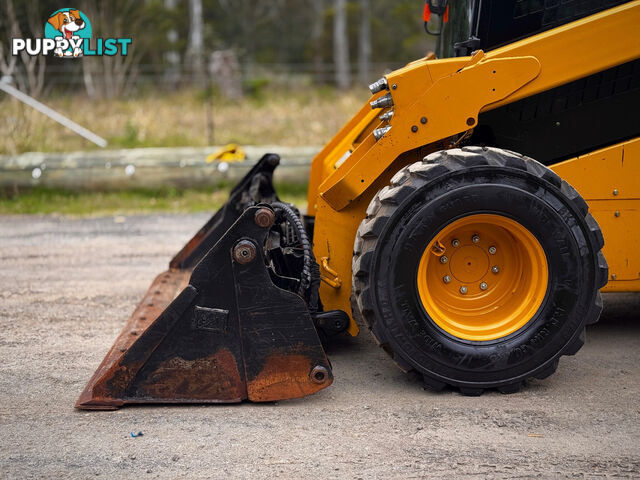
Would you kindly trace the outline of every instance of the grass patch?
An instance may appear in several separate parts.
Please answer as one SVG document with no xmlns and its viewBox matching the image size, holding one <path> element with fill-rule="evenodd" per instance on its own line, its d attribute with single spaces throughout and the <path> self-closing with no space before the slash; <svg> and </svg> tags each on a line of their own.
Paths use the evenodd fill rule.
<svg viewBox="0 0 640 480">
<path fill-rule="evenodd" d="M 43 98 L 43 102 L 109 141 L 109 148 L 203 146 L 211 144 L 222 145 L 231 142 L 254 145 L 308 146 L 325 144 L 362 105 L 369 98 L 365 88 L 343 93 L 328 88 L 289 90 L 270 88 L 262 81 L 255 80 L 248 88 L 248 94 L 242 99 L 231 101 L 217 97 L 210 92 L 186 89 L 169 93 L 149 92 L 132 98 L 111 100 L 82 98 L 82 108 L 70 109 L 70 97 L 64 96 Z M 29 151 L 60 152 L 97 149 L 97 147 L 36 111 L 6 96 L 0 96 L 0 154 L 17 154 Z"/>
<path fill-rule="evenodd" d="M 206 189 L 178 189 L 172 188 L 150 189 L 139 189 L 105 192 L 81 192 L 39 187 L 18 193 L 0 192 L 0 215 L 26 214 L 50 214 L 79 217 L 96 216 L 126 215 L 150 213 L 187 213 L 218 210 L 227 200 L 232 186 L 224 184 Z M 282 201 L 293 203 L 302 208 L 306 207 L 306 185 L 282 184 L 276 188 Z"/>
</svg>

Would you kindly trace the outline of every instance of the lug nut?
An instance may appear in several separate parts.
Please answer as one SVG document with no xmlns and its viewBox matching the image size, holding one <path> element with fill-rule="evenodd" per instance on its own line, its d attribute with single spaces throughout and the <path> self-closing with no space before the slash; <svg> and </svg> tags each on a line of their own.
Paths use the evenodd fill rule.
<svg viewBox="0 0 640 480">
<path fill-rule="evenodd" d="M 492 255 L 496 254 L 497 250 L 495 246 L 490 246 L 488 250 L 491 255 Z"/>
<path fill-rule="evenodd" d="M 372 94 L 375 94 L 383 90 L 388 90 L 389 88 L 387 80 L 384 76 L 382 78 L 368 86 Z"/>
<path fill-rule="evenodd" d="M 499 273 L 499 267 L 497 266 L 493 266 L 491 270 L 493 271 L 491 272 L 495 274 Z"/>
<path fill-rule="evenodd" d="M 374 137 L 377 141 L 381 139 L 386 133 L 390 131 L 392 127 L 391 126 L 387 126 L 385 127 L 379 128 L 374 130 L 373 133 Z"/>
<path fill-rule="evenodd" d="M 487 283 L 485 282 L 481 282 L 479 286 L 481 290 L 485 291 L 488 287 Z"/>
<path fill-rule="evenodd" d="M 460 293 L 464 295 L 465 294 L 467 293 L 467 287 L 465 286 L 461 286 L 460 289 Z"/>
<path fill-rule="evenodd" d="M 451 277 L 449 275 L 445 275 L 443 278 L 443 281 L 445 284 L 449 284 L 451 281 Z"/>
<path fill-rule="evenodd" d="M 371 108 L 374 109 L 382 108 L 386 108 L 390 107 L 394 105 L 393 99 L 391 94 L 387 94 L 370 102 Z"/>
<path fill-rule="evenodd" d="M 458 248 L 460 244 L 460 241 L 457 239 L 453 239 L 451 243 L 454 248 Z"/>
<path fill-rule="evenodd" d="M 446 264 L 448 261 L 448 260 L 447 256 L 444 255 L 440 257 L 440 261 L 442 264 Z"/>
<path fill-rule="evenodd" d="M 473 235 L 472 238 L 472 242 L 476 244 L 480 242 L 480 237 L 477 235 Z"/>
</svg>

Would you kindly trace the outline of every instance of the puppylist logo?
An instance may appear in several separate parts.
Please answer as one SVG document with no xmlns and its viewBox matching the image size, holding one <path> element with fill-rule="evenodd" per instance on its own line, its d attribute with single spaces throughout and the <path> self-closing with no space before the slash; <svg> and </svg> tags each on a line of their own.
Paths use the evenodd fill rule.
<svg viewBox="0 0 640 480">
<path fill-rule="evenodd" d="M 48 18 L 44 30 L 44 38 L 12 38 L 12 55 L 16 56 L 24 51 L 31 56 L 52 54 L 61 58 L 75 58 L 83 56 L 102 56 L 127 55 L 132 42 L 132 38 L 100 38 L 92 39 L 92 29 L 90 21 L 84 13 L 77 9 L 64 8 L 56 11 Z"/>
</svg>

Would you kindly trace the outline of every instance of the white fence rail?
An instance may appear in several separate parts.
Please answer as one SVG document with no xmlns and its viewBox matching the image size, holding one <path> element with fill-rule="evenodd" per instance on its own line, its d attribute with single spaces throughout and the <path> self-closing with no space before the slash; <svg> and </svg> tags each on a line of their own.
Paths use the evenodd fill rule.
<svg viewBox="0 0 640 480">
<path fill-rule="evenodd" d="M 222 181 L 237 182 L 264 153 L 278 153 L 282 159 L 275 175 L 276 181 L 295 183 L 307 183 L 311 160 L 321 147 L 245 146 L 247 158 L 244 162 L 232 162 L 222 165 L 217 162 L 207 164 L 205 158 L 219 147 L 149 148 L 61 153 L 28 153 L 12 156 L 0 156 L 0 188 L 21 188 L 39 185 L 56 188 L 65 188 L 74 190 L 144 188 L 154 188 L 169 186 L 181 188 L 214 185 Z"/>
</svg>

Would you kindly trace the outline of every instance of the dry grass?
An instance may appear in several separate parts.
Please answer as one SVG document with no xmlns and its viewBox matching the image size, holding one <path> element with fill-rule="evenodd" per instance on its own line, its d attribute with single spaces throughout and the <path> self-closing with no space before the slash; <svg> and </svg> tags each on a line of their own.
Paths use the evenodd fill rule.
<svg viewBox="0 0 640 480">
<path fill-rule="evenodd" d="M 367 98 L 365 89 L 344 93 L 326 89 L 310 89 L 292 92 L 266 90 L 256 97 L 234 102 L 223 100 L 213 100 L 214 136 L 212 144 L 235 142 L 242 144 L 276 144 L 290 146 L 320 145 L 328 141 L 337 131 L 360 107 Z M 153 92 L 132 99 L 91 101 L 81 96 L 77 97 L 44 98 L 43 102 L 108 140 L 111 148 L 179 146 L 201 146 L 209 144 L 207 124 L 207 101 L 202 94 L 191 89 L 169 94 Z M 50 119 L 12 99 L 2 96 L 0 102 L 0 154 L 14 154 L 29 151 L 57 152 L 90 149 L 94 146 Z"/>
</svg>

